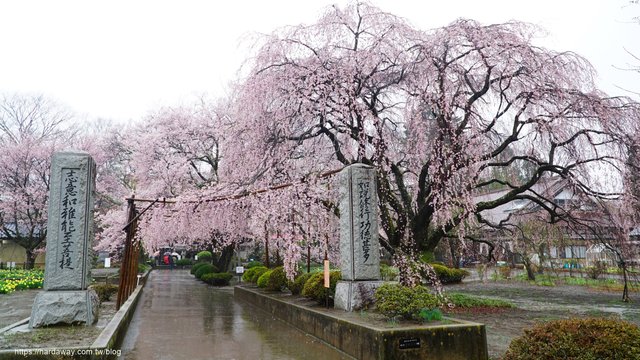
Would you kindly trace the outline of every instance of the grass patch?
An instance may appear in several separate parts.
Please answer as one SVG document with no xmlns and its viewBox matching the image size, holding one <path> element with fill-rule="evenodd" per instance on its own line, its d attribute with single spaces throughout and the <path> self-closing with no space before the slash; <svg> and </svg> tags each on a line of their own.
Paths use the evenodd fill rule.
<svg viewBox="0 0 640 360">
<path fill-rule="evenodd" d="M 544 274 L 540 275 L 536 275 L 536 279 L 533 281 L 528 279 L 527 273 L 523 273 L 514 277 L 514 280 L 522 282 L 526 282 L 533 285 L 540 286 L 546 286 L 551 287 L 556 286 L 556 282 L 558 281 L 558 277 L 553 275 Z"/>
<path fill-rule="evenodd" d="M 624 287 L 622 283 L 615 279 L 593 279 L 587 278 L 567 277 L 563 279 L 563 280 L 566 285 L 575 286 L 584 286 L 595 289 L 609 291 L 622 291 Z M 629 282 L 629 289 L 632 291 L 637 291 L 638 285 L 633 282 Z"/>
<path fill-rule="evenodd" d="M 512 303 L 507 301 L 494 299 L 482 298 L 459 293 L 450 293 L 446 295 L 450 303 L 457 307 L 467 308 L 478 307 L 512 308 L 515 307 Z"/>
</svg>

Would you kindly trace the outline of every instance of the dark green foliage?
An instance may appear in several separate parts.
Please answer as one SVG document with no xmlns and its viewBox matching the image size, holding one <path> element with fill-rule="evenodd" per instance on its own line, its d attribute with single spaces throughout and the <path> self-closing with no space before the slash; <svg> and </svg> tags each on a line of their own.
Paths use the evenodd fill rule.
<svg viewBox="0 0 640 360">
<path fill-rule="evenodd" d="M 467 308 L 472 307 L 505 307 L 509 308 L 515 306 L 511 303 L 503 300 L 487 299 L 472 296 L 458 293 L 450 293 L 446 295 L 450 303 L 457 307 L 463 307 Z"/>
<path fill-rule="evenodd" d="M 96 292 L 99 298 L 100 302 L 109 301 L 113 295 L 117 293 L 118 289 L 118 285 L 108 284 L 96 284 L 91 286 Z"/>
<path fill-rule="evenodd" d="M 195 272 L 201 267 L 207 264 L 205 263 L 195 263 L 191 268 L 190 273 L 194 275 L 195 275 Z"/>
<path fill-rule="evenodd" d="M 376 307 L 379 312 L 391 319 L 399 316 L 407 320 L 420 318 L 420 313 L 423 309 L 432 310 L 439 306 L 440 302 L 436 296 L 430 293 L 428 289 L 422 286 L 409 287 L 398 284 L 387 283 L 378 288 L 375 293 L 376 303 Z"/>
<path fill-rule="evenodd" d="M 248 263 L 247 263 L 245 267 L 246 269 L 250 269 L 259 266 L 264 266 L 262 262 L 258 261 L 252 261 Z"/>
<path fill-rule="evenodd" d="M 443 265 L 435 264 L 430 264 L 433 268 L 439 279 L 442 284 L 447 284 L 460 283 L 464 277 L 468 276 L 469 272 L 463 269 L 459 269 L 449 268 Z"/>
<path fill-rule="evenodd" d="M 420 319 L 425 322 L 442 320 L 443 316 L 442 312 L 438 309 L 428 309 L 424 308 L 419 312 L 418 317 Z"/>
<path fill-rule="evenodd" d="M 202 275 L 201 281 L 202 280 L 210 285 L 219 286 L 225 286 L 229 285 L 229 281 L 231 280 L 233 276 L 231 273 L 226 272 L 224 273 L 209 273 Z"/>
<path fill-rule="evenodd" d="M 327 295 L 331 303 L 335 293 L 336 284 L 341 278 L 341 272 L 336 270 L 330 272 L 330 288 L 328 289 L 324 287 L 324 273 L 320 272 L 314 273 L 306 282 L 301 292 L 302 296 L 310 298 L 322 303 L 326 301 Z"/>
<path fill-rule="evenodd" d="M 180 259 L 175 262 L 175 265 L 180 266 L 186 266 L 191 265 L 193 264 L 192 260 L 188 259 Z"/>
<path fill-rule="evenodd" d="M 267 281 L 266 285 L 266 289 L 272 291 L 282 291 L 287 285 L 287 280 L 285 271 L 283 267 L 280 266 L 273 269 Z"/>
<path fill-rule="evenodd" d="M 257 266 L 251 268 L 244 272 L 243 277 L 242 275 L 242 280 L 246 282 L 256 283 L 258 279 L 262 274 L 268 270 L 269 269 L 263 266 Z"/>
<path fill-rule="evenodd" d="M 197 255 L 198 262 L 211 262 L 211 261 L 213 257 L 212 253 L 209 251 L 199 251 Z"/>
<path fill-rule="evenodd" d="M 292 294 L 295 295 L 299 295 L 302 291 L 303 288 L 305 284 L 314 274 L 315 273 L 303 273 L 296 277 L 294 281 L 292 282 L 288 282 L 288 287 Z"/>
<path fill-rule="evenodd" d="M 257 286 L 260 288 L 266 288 L 268 282 L 273 270 L 267 270 L 261 274 L 257 280 Z"/>
<path fill-rule="evenodd" d="M 138 264 L 138 273 L 143 273 L 152 268 L 151 267 L 151 266 L 147 264 L 139 263 Z"/>
<path fill-rule="evenodd" d="M 201 279 L 204 274 L 211 273 L 216 273 L 220 271 L 213 265 L 211 264 L 206 264 L 202 266 L 198 268 L 198 269 L 195 273 L 196 278 Z"/>
<path fill-rule="evenodd" d="M 557 320 L 537 325 L 531 329 L 525 330 L 524 335 L 513 340 L 503 358 L 505 360 L 562 359 L 587 360 L 640 359 L 640 328 L 636 325 L 621 320 L 597 318 Z"/>
<path fill-rule="evenodd" d="M 435 263 L 435 257 L 433 253 L 434 252 L 424 251 L 426 252 L 422 252 L 420 256 L 420 260 L 425 263 Z"/>
</svg>

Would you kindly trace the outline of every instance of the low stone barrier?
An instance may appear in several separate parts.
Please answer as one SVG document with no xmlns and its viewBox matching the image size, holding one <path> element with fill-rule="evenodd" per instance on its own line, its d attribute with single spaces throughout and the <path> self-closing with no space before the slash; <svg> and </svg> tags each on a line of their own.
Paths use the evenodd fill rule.
<svg viewBox="0 0 640 360">
<path fill-rule="evenodd" d="M 256 289 L 237 285 L 234 289 L 234 297 L 253 305 L 277 317 L 291 325 L 323 341 L 348 355 L 358 359 L 398 359 L 487 360 L 488 356 L 485 325 L 448 318 L 447 325 L 401 326 L 391 329 L 383 329 L 352 322 L 336 316 L 285 301 Z"/>
</svg>

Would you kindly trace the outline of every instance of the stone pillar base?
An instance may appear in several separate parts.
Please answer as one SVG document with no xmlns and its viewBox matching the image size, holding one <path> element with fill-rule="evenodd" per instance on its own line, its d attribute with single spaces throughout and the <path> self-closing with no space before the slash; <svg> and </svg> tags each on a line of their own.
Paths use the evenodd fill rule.
<svg viewBox="0 0 640 360">
<path fill-rule="evenodd" d="M 373 281 L 339 281 L 336 286 L 334 300 L 334 308 L 349 311 L 356 311 L 372 304 L 375 300 L 375 290 L 385 282 L 375 280 Z"/>
<path fill-rule="evenodd" d="M 97 294 L 92 288 L 88 290 L 64 291 L 43 291 L 37 294 L 33 304 L 29 327 L 34 328 L 45 326 L 60 324 L 80 324 L 91 325 L 97 321 L 99 301 Z"/>
</svg>

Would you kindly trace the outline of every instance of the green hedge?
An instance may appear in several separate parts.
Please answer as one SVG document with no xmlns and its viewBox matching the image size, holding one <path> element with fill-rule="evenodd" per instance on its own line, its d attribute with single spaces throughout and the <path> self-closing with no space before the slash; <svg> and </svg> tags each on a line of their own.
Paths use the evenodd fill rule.
<svg viewBox="0 0 640 360">
<path fill-rule="evenodd" d="M 204 274 L 211 273 L 217 273 L 220 271 L 214 265 L 210 264 L 206 264 L 202 266 L 201 266 L 196 270 L 195 274 L 196 278 L 201 279 Z"/>
<path fill-rule="evenodd" d="M 268 282 L 273 270 L 268 270 L 262 273 L 257 280 L 257 286 L 260 288 L 266 288 Z"/>
<path fill-rule="evenodd" d="M 439 279 L 442 284 L 450 284 L 463 282 L 462 281 L 464 277 L 469 276 L 469 272 L 465 270 L 461 269 L 448 268 L 447 266 L 432 263 L 430 264 L 433 268 Z"/>
<path fill-rule="evenodd" d="M 250 269 L 259 266 L 264 266 L 262 262 L 258 261 L 252 261 L 248 263 L 247 263 L 245 267 L 246 269 Z"/>
<path fill-rule="evenodd" d="M 195 272 L 201 267 L 207 264 L 205 263 L 196 263 L 191 267 L 190 272 L 193 275 L 195 275 Z"/>
<path fill-rule="evenodd" d="M 266 285 L 266 289 L 272 291 L 281 291 L 286 288 L 287 284 L 287 280 L 285 271 L 283 267 L 280 266 L 273 269 L 267 281 Z"/>
<path fill-rule="evenodd" d="M 209 251 L 199 251 L 197 255 L 198 262 L 209 262 L 212 260 L 213 256 L 211 252 Z"/>
<path fill-rule="evenodd" d="M 193 264 L 192 260 L 188 259 L 180 259 L 175 262 L 175 265 L 180 266 L 186 266 L 191 265 Z"/>
<path fill-rule="evenodd" d="M 242 280 L 246 282 L 256 283 L 258 279 L 262 274 L 268 270 L 269 269 L 263 266 L 257 266 L 249 269 L 245 271 L 242 277 Z"/>
<path fill-rule="evenodd" d="M 375 294 L 377 311 L 391 319 L 399 316 L 407 320 L 420 318 L 420 315 L 423 310 L 432 310 L 437 308 L 441 304 L 436 296 L 430 293 L 428 289 L 422 286 L 408 287 L 398 284 L 393 284 L 387 283 L 377 289 Z"/>
<path fill-rule="evenodd" d="M 640 359 L 640 328 L 636 325 L 620 320 L 596 318 L 557 320 L 540 324 L 531 329 L 525 330 L 524 335 L 513 340 L 503 358 L 505 360 L 563 359 L 586 360 Z"/>
<path fill-rule="evenodd" d="M 288 287 L 292 294 L 295 295 L 299 295 L 302 291 L 303 288 L 305 284 L 314 274 L 315 273 L 304 273 L 300 275 L 299 275 L 295 278 L 293 282 L 288 282 Z"/>
<path fill-rule="evenodd" d="M 233 276 L 231 273 L 226 272 L 224 273 L 209 273 L 202 275 L 202 280 L 207 283 L 211 285 L 218 286 L 225 286 L 229 285 L 229 283 Z"/>
<path fill-rule="evenodd" d="M 324 287 L 324 273 L 320 272 L 314 273 L 306 282 L 301 292 L 302 296 L 313 299 L 320 303 L 324 303 L 328 295 L 331 304 L 335 293 L 336 284 L 341 278 L 341 271 L 330 271 L 330 288 L 328 289 Z"/>
</svg>

